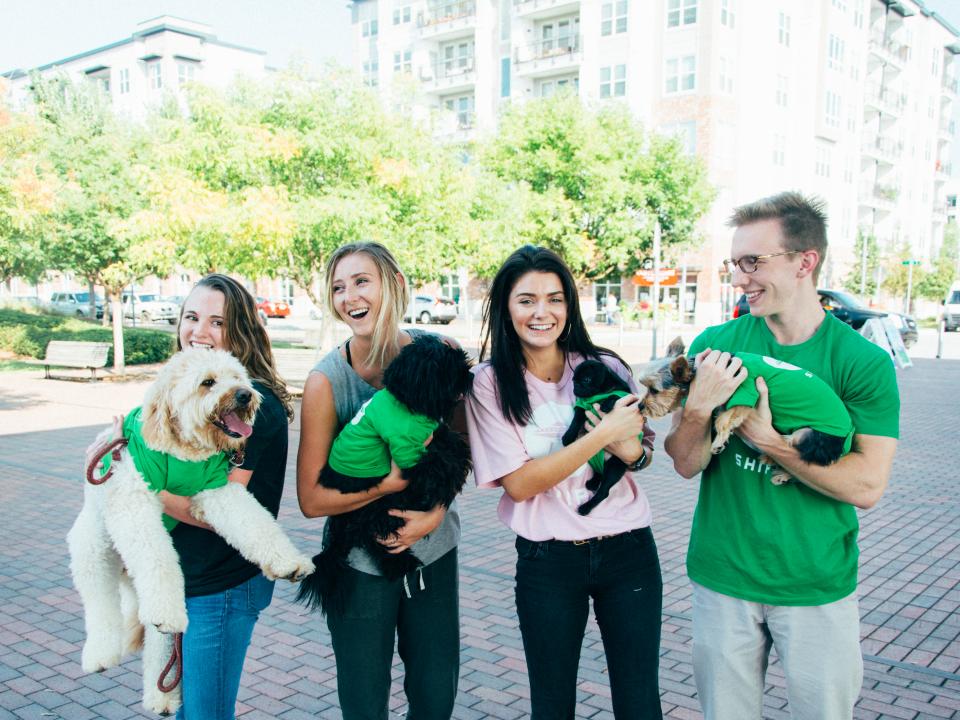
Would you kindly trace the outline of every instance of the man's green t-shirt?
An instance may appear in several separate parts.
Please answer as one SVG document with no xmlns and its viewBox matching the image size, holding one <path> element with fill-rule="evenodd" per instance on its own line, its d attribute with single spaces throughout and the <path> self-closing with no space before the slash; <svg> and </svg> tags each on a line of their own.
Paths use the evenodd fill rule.
<svg viewBox="0 0 960 720">
<path fill-rule="evenodd" d="M 337 472 L 352 477 L 365 478 L 386 476 L 391 470 L 391 458 L 402 470 L 411 467 L 419 461 L 425 451 L 424 443 L 437 427 L 438 423 L 423 415 L 413 414 L 386 389 L 381 389 L 374 394 L 343 429 L 333 443 L 328 461 L 331 468 Z"/>
<path fill-rule="evenodd" d="M 776 487 L 769 480 L 771 467 L 758 461 L 758 454 L 734 434 L 723 452 L 714 457 L 703 472 L 687 557 L 687 570 L 692 581 L 723 594 L 763 604 L 805 606 L 830 603 L 851 594 L 856 588 L 858 556 L 857 538 L 859 527 L 855 507 L 818 493 L 798 481 Z M 853 422 L 855 434 L 899 437 L 899 398 L 894 367 L 889 354 L 828 313 L 812 338 L 797 345 L 779 345 L 763 320 L 750 315 L 704 330 L 690 346 L 691 357 L 707 347 L 729 352 L 750 352 L 771 357 L 809 370 L 829 385 L 843 402 Z M 744 383 L 755 383 L 751 376 Z"/>
<path fill-rule="evenodd" d="M 186 461 L 152 449 L 147 445 L 142 435 L 142 408 L 138 407 L 126 415 L 123 426 L 123 435 L 128 441 L 127 449 L 131 456 L 135 466 L 151 490 L 157 492 L 164 490 L 179 496 L 193 496 L 203 490 L 226 486 L 230 469 L 229 457 L 220 451 L 204 461 Z M 165 527 L 169 532 L 180 522 L 164 513 L 162 518 Z M 104 459 L 103 466 L 109 469 L 112 459 L 109 453 Z"/>
<path fill-rule="evenodd" d="M 845 438 L 844 452 L 849 452 L 854 425 L 843 403 L 830 386 L 810 371 L 771 357 L 749 352 L 737 352 L 736 356 L 741 360 L 751 378 L 763 377 L 767 385 L 773 427 L 782 434 L 790 434 L 801 428 L 809 427 L 824 433 Z M 754 381 L 741 383 L 726 404 L 727 408 L 738 406 L 755 407 L 759 397 Z"/>
</svg>

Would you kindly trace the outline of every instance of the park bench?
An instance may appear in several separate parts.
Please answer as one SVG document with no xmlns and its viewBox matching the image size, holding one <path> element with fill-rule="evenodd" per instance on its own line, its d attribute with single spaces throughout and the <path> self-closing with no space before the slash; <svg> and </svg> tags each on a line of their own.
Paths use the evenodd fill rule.
<svg viewBox="0 0 960 720">
<path fill-rule="evenodd" d="M 45 368 L 45 378 L 54 379 L 50 372 L 50 367 L 88 368 L 91 372 L 91 380 L 97 380 L 96 369 L 105 367 L 111 344 L 106 342 L 74 341 L 50 341 L 47 346 L 44 360 L 33 362 L 37 364 L 43 364 Z"/>
</svg>

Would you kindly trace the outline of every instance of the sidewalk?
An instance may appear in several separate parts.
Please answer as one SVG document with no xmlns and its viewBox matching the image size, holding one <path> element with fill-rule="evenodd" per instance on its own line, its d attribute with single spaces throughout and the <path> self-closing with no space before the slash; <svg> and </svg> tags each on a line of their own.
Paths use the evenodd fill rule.
<svg viewBox="0 0 960 720">
<path fill-rule="evenodd" d="M 137 405 L 146 383 L 75 383 L 43 380 L 40 373 L 0 373 L 0 466 L 3 503 L 0 513 L 0 718 L 148 718 L 139 708 L 139 663 L 136 659 L 100 675 L 85 676 L 78 665 L 84 626 L 79 601 L 70 583 L 64 537 L 81 503 L 80 466 L 83 449 L 111 415 Z M 890 488 L 877 508 L 862 514 L 860 588 L 865 679 L 856 719 L 960 718 L 960 503 L 956 489 L 956 469 L 960 464 L 956 430 L 960 424 L 960 361 L 918 359 L 914 368 L 899 373 L 903 403 L 901 439 Z M 513 601 L 514 536 L 496 520 L 497 492 L 467 489 L 459 503 L 464 529 L 460 552 L 462 655 L 456 718 L 521 718 L 530 715 L 525 667 Z M 293 587 L 278 584 L 274 600 L 258 625 L 248 657 L 240 698 L 243 719 L 339 718 L 334 662 L 324 622 L 292 603 Z M 684 556 L 696 494 L 696 483 L 679 480 L 660 451 L 643 477 L 655 514 L 654 527 L 663 569 L 664 595 L 661 683 L 664 714 L 671 718 L 700 718 L 690 667 L 690 587 L 684 571 Z M 591 621 L 583 647 L 577 718 L 612 719 L 602 646 L 596 625 Z M 294 423 L 281 521 L 296 543 L 307 550 L 319 547 L 321 522 L 302 518 L 295 504 L 294 474 L 299 428 Z M 765 718 L 788 718 L 782 674 L 776 661 L 770 669 L 765 697 Z M 312 363 L 311 351 L 291 351 L 291 360 L 280 359 L 291 380 L 301 379 Z M 390 706 L 399 719 L 405 710 L 399 670 L 396 666 Z M 667 426 L 663 419 L 654 424 L 662 438 Z"/>
</svg>

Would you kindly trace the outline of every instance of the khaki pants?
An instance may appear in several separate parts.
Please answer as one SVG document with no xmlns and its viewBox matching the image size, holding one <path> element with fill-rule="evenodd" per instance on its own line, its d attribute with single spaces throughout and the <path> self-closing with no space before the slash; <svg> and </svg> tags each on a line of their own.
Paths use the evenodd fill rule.
<svg viewBox="0 0 960 720">
<path fill-rule="evenodd" d="M 760 720 L 763 716 L 762 707 L 764 679 L 771 647 L 775 645 L 785 673 L 789 711 L 793 720 L 850 720 L 862 684 L 863 664 L 859 641 L 859 615 L 856 594 L 822 606 L 773 606 L 738 599 L 715 592 L 693 583 L 693 662 L 696 685 L 706 720 Z"/>
</svg>

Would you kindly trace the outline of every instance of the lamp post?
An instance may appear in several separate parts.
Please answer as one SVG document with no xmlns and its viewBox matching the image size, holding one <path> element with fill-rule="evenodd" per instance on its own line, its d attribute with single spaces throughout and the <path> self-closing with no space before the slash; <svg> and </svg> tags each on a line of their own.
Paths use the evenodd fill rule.
<svg viewBox="0 0 960 720">
<path fill-rule="evenodd" d="M 904 310 L 904 314 L 910 314 L 910 307 L 912 291 L 913 267 L 919 263 L 919 260 L 910 259 L 902 261 L 902 265 L 908 266 L 908 282 L 906 300 L 906 306 Z"/>
<path fill-rule="evenodd" d="M 656 359 L 657 355 L 657 329 L 659 318 L 659 304 L 660 284 L 659 279 L 660 261 L 661 227 L 659 221 L 656 219 L 654 229 L 653 251 L 654 269 L 654 277 L 652 303 L 652 339 L 651 360 Z"/>
</svg>

